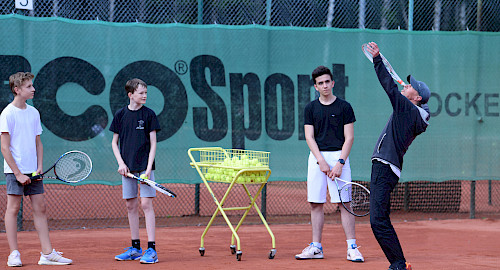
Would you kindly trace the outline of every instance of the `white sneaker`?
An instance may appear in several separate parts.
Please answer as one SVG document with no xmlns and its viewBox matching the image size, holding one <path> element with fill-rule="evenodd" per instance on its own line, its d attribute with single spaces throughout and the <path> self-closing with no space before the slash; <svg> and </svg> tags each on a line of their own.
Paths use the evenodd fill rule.
<svg viewBox="0 0 500 270">
<path fill-rule="evenodd" d="M 300 254 L 295 255 L 295 258 L 298 260 L 311 259 L 323 259 L 324 257 L 322 248 L 320 248 L 313 246 L 312 242 L 310 245 L 303 249 L 302 253 Z"/>
<path fill-rule="evenodd" d="M 50 254 L 46 255 L 45 256 L 42 252 L 40 258 L 38 262 L 39 265 L 67 265 L 72 263 L 72 260 L 61 256 L 63 254 L 62 252 L 58 252 L 54 249 Z"/>
<path fill-rule="evenodd" d="M 22 266 L 22 263 L 20 257 L 20 253 L 18 250 L 14 250 L 8 257 L 8 260 L 7 265 L 11 267 L 18 267 Z"/>
<path fill-rule="evenodd" d="M 364 259 L 362 255 L 358 249 L 358 247 L 357 247 L 353 249 L 348 248 L 350 249 L 347 250 L 347 260 L 354 262 L 364 262 Z"/>
</svg>

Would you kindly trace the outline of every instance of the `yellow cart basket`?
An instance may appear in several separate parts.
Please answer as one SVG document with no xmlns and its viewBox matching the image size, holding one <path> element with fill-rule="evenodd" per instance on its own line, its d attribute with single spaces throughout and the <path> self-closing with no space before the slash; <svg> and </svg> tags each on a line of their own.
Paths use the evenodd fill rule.
<svg viewBox="0 0 500 270">
<path fill-rule="evenodd" d="M 255 209 L 271 237 L 272 241 L 272 246 L 268 258 L 273 259 L 276 253 L 275 244 L 275 238 L 269 226 L 255 202 L 258 196 L 267 182 L 271 172 L 269 168 L 269 152 L 235 149 L 224 149 L 220 147 L 210 147 L 206 148 L 192 148 L 187 151 L 191 161 L 190 165 L 196 169 L 211 195 L 217 207 L 201 237 L 201 242 L 199 250 L 201 256 L 205 255 L 204 238 L 218 213 L 220 212 L 230 229 L 232 233 L 230 249 L 232 254 L 236 254 L 236 259 L 240 262 L 242 254 L 240 240 L 237 232 L 251 209 Z M 250 200 L 249 206 L 223 208 L 224 203 L 235 184 L 241 184 Z M 213 191 L 210 187 L 209 182 L 220 182 L 229 183 L 229 186 L 220 202 L 216 197 Z M 246 210 L 235 228 L 228 218 L 225 212 L 231 210 Z M 255 184 L 260 186 L 256 194 L 252 195 L 246 185 Z"/>
</svg>

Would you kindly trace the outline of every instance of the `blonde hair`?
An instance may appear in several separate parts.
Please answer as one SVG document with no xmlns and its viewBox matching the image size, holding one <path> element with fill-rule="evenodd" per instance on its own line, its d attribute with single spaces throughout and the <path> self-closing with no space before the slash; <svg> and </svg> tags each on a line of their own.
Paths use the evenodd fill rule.
<svg viewBox="0 0 500 270">
<path fill-rule="evenodd" d="M 14 89 L 16 87 L 20 87 L 25 82 L 33 79 L 34 77 L 34 75 L 32 73 L 28 72 L 17 72 L 9 77 L 9 82 L 10 88 L 13 94 L 16 95 L 16 93 Z"/>
</svg>

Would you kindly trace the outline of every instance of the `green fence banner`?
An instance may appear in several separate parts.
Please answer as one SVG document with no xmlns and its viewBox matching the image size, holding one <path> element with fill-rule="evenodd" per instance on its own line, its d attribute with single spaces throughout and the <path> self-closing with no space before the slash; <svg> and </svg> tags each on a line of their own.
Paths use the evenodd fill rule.
<svg viewBox="0 0 500 270">
<path fill-rule="evenodd" d="M 74 21 L 56 18 L 32 18 L 13 15 L 0 16 L 0 75 L 4 83 L 0 84 L 0 110 L 12 100 L 7 77 L 18 71 L 30 71 L 35 74 L 36 96 L 30 103 L 40 111 L 43 126 L 44 160 L 47 169 L 61 153 L 75 149 L 88 153 L 94 161 L 94 171 L 86 183 L 121 184 L 111 146 L 112 134 L 109 129 L 114 113 L 129 102 L 124 87 L 126 81 L 134 77 L 141 78 L 149 85 L 147 105 L 157 113 L 162 129 L 158 134 L 157 166 L 156 177 L 161 182 L 195 183 L 200 181 L 199 174 L 189 165 L 188 148 L 215 146 L 270 151 L 271 180 L 302 181 L 306 179 L 308 148 L 304 139 L 303 112 L 305 105 L 316 97 L 310 74 L 319 64 L 332 68 L 335 82 L 334 93 L 350 102 L 356 114 L 354 143 L 350 157 L 353 180 L 370 180 L 371 155 L 378 137 L 392 110 L 389 100 L 377 79 L 372 65 L 361 52 L 361 44 L 374 40 L 402 78 L 411 73 L 418 80 L 426 82 L 432 92 L 429 104 L 432 117 L 427 131 L 414 141 L 406 155 L 401 181 L 426 180 L 430 181 L 500 179 L 500 125 L 500 85 L 497 81 L 500 76 L 500 34 L 471 32 L 422 32 L 319 28 L 201 25 L 156 25 Z"/>
</svg>

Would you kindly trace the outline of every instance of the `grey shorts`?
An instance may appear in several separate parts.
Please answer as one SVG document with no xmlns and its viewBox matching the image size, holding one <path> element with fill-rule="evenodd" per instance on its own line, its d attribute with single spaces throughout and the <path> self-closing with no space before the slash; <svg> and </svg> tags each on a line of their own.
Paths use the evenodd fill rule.
<svg viewBox="0 0 500 270">
<path fill-rule="evenodd" d="M 44 192 L 43 180 L 31 181 L 31 183 L 27 185 L 23 185 L 19 182 L 17 180 L 14 174 L 12 173 L 5 173 L 7 192 L 8 195 L 22 195 L 26 196 L 39 194 L 43 194 Z"/>
<path fill-rule="evenodd" d="M 156 190 L 148 185 L 146 184 L 139 184 L 139 183 L 140 182 L 135 179 L 122 176 L 122 181 L 123 199 L 129 199 L 136 198 L 138 193 L 138 186 L 140 185 L 140 197 L 156 197 Z M 152 171 L 149 179 L 153 181 L 154 181 L 154 171 Z M 134 173 L 134 175 L 138 176 L 146 172 L 142 172 L 140 173 Z"/>
</svg>

